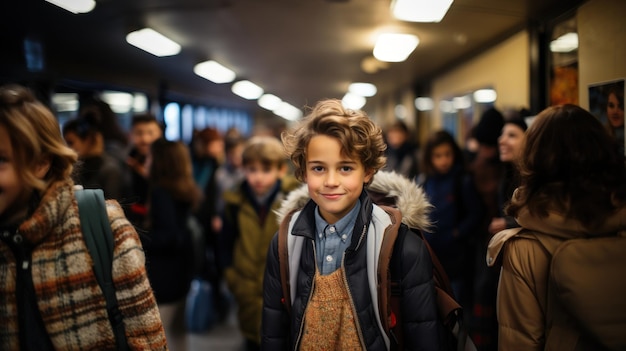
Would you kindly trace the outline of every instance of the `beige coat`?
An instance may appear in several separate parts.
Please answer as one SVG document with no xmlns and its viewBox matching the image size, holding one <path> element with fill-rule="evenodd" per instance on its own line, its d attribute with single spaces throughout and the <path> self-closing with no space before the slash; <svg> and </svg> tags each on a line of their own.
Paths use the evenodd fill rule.
<svg viewBox="0 0 626 351">
<path fill-rule="evenodd" d="M 624 275 L 626 268 L 626 255 L 623 249 L 626 242 L 626 206 L 608 218 L 603 225 L 590 231 L 584 228 L 578 221 L 566 218 L 552 210 L 547 218 L 538 218 L 523 210 L 517 219 L 522 228 L 509 229 L 496 234 L 488 245 L 487 264 L 493 265 L 501 262 L 502 267 L 498 291 L 497 312 L 499 327 L 499 350 L 596 350 L 609 349 L 624 350 L 626 346 L 626 301 L 623 297 L 626 286 Z M 558 299 L 554 283 L 548 284 L 552 257 L 563 242 L 571 239 L 611 235 L 608 239 L 586 240 L 585 245 L 577 253 L 587 256 L 591 253 L 598 259 L 597 264 L 589 264 L 581 260 L 569 259 L 563 266 L 571 280 L 576 281 L 580 287 L 572 299 L 564 298 L 561 290 Z M 577 320 L 585 323 L 605 346 L 600 346 L 592 338 L 580 334 L 579 329 L 575 324 Z M 607 260 L 607 248 L 615 253 Z M 599 251 L 596 244 L 604 245 Z M 592 246 L 587 245 L 593 240 Z"/>
</svg>

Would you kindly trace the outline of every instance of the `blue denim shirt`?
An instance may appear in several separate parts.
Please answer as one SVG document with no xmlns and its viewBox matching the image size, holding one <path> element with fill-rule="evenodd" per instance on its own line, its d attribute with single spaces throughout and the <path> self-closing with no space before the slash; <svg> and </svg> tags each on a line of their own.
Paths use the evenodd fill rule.
<svg viewBox="0 0 626 351">
<path fill-rule="evenodd" d="M 315 209 L 316 232 L 315 241 L 317 257 L 317 264 L 321 275 L 327 275 L 338 269 L 341 265 L 341 260 L 343 256 L 343 252 L 347 249 L 350 243 L 353 230 L 360 207 L 360 200 L 357 200 L 356 204 L 349 213 L 334 224 L 330 225 L 323 219 L 319 213 L 319 207 Z"/>
</svg>

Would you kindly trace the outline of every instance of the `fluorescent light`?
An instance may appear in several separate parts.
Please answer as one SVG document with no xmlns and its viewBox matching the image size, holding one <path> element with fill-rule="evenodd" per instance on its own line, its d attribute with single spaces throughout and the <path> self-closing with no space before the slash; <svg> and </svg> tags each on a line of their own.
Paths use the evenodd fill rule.
<svg viewBox="0 0 626 351">
<path fill-rule="evenodd" d="M 434 107 L 434 103 L 432 99 L 433 98 L 425 97 L 419 97 L 415 99 L 415 107 L 420 111 L 429 111 L 433 109 Z"/>
<path fill-rule="evenodd" d="M 258 105 L 268 110 L 273 111 L 277 109 L 277 108 L 281 106 L 282 100 L 278 97 L 272 94 L 265 94 L 260 97 L 258 101 Z"/>
<path fill-rule="evenodd" d="M 55 108 L 56 112 L 73 112 L 78 110 L 79 104 L 78 98 L 78 94 L 74 93 L 56 93 L 52 95 L 52 103 Z"/>
<path fill-rule="evenodd" d="M 455 113 L 456 111 L 452 102 L 453 101 L 443 100 L 441 102 L 440 100 L 439 106 L 440 110 L 445 113 Z"/>
<path fill-rule="evenodd" d="M 349 92 L 344 95 L 344 96 L 342 100 L 342 103 L 345 108 L 356 110 L 360 109 L 365 105 L 366 101 L 365 97 L 355 94 Z"/>
<path fill-rule="evenodd" d="M 393 0 L 391 6 L 394 17 L 401 20 L 415 22 L 440 22 L 443 18 L 452 4 L 453 0 Z"/>
<path fill-rule="evenodd" d="M 135 93 L 133 96 L 133 112 L 144 112 L 148 110 L 148 99 L 146 95 L 142 93 Z"/>
<path fill-rule="evenodd" d="M 274 110 L 274 113 L 279 116 L 285 119 L 293 121 L 297 120 L 302 117 L 303 114 L 301 110 L 286 102 L 282 102 L 278 108 Z"/>
<path fill-rule="evenodd" d="M 96 4 L 94 0 L 46 0 L 46 1 L 62 8 L 66 10 L 75 14 L 82 13 L 86 13 L 92 11 L 95 7 Z"/>
<path fill-rule="evenodd" d="M 110 105 L 111 109 L 116 113 L 126 113 L 130 111 L 133 105 L 134 96 L 130 93 L 110 91 L 104 91 L 101 95 L 102 100 Z"/>
<path fill-rule="evenodd" d="M 247 80 L 243 80 L 235 83 L 231 88 L 232 92 L 241 97 L 245 99 L 252 100 L 257 99 L 263 95 L 264 91 L 261 87 Z"/>
<path fill-rule="evenodd" d="M 474 100 L 479 103 L 490 103 L 495 101 L 497 97 L 497 94 L 495 90 L 491 89 L 481 89 L 474 92 L 473 95 Z"/>
<path fill-rule="evenodd" d="M 358 83 L 351 83 L 348 90 L 351 94 L 352 93 L 365 97 L 369 97 L 373 96 L 377 93 L 377 89 L 376 86 L 370 83 L 362 83 L 356 82 Z"/>
<path fill-rule="evenodd" d="M 562 35 L 550 43 L 550 48 L 551 52 L 560 52 L 558 53 L 570 52 L 578 48 L 578 34 L 573 32 Z"/>
<path fill-rule="evenodd" d="M 453 106 L 456 110 L 460 110 L 470 108 L 471 106 L 471 100 L 470 96 L 466 95 L 464 96 L 458 97 L 454 97 L 452 101 Z"/>
<path fill-rule="evenodd" d="M 373 51 L 373 54 L 378 60 L 388 62 L 401 62 L 407 59 L 420 42 L 417 36 L 409 34 L 389 33 L 384 33 L 379 35 Z"/>
<path fill-rule="evenodd" d="M 199 63 L 194 66 L 194 73 L 206 79 L 218 84 L 223 83 L 228 83 L 233 81 L 236 76 L 235 72 L 212 60 Z"/>
<path fill-rule="evenodd" d="M 126 37 L 126 41 L 130 44 L 135 46 L 158 57 L 177 55 L 181 50 L 181 46 L 177 43 L 150 28 L 145 28 L 140 30 L 129 33 Z"/>
<path fill-rule="evenodd" d="M 399 104 L 395 106 L 394 111 L 396 117 L 400 119 L 406 119 L 408 112 L 405 106 L 400 104 Z"/>
</svg>

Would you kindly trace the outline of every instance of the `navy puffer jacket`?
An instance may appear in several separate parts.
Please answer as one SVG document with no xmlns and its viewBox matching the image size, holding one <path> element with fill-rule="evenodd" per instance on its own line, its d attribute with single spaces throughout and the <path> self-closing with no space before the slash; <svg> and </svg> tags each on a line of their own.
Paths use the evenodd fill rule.
<svg viewBox="0 0 626 351">
<path fill-rule="evenodd" d="M 414 228 L 428 229 L 428 213 L 430 206 L 419 187 L 408 180 L 393 173 L 378 172 L 369 188 L 396 198 L 396 204 L 403 214 L 399 236 L 404 236 L 401 252 L 402 300 L 403 324 L 406 350 L 438 350 L 440 330 L 437 316 L 431 260 L 422 239 L 407 229 L 407 224 Z M 314 248 L 315 225 L 314 214 L 316 204 L 309 200 L 305 187 L 291 193 L 281 210 L 282 219 L 290 222 L 289 236 L 300 237 L 300 255 L 290 253 L 290 260 L 299 260 L 291 265 L 298 268 L 290 271 L 292 279 L 291 289 L 293 298 L 283 299 L 281 286 L 277 235 L 273 239 L 268 253 L 264 284 L 264 297 L 262 331 L 262 350 L 298 350 L 304 326 L 303 320 L 306 306 L 310 298 L 316 263 Z M 379 239 L 392 221 L 388 214 L 370 200 L 366 190 L 360 196 L 361 206 L 354 229 L 350 246 L 346 251 L 343 266 L 346 274 L 348 287 L 358 321 L 362 345 L 367 350 L 389 350 L 389 340 L 382 327 L 378 311 L 376 284 L 376 272 L 368 268 L 368 261 L 377 260 L 369 252 L 379 252 L 367 247 L 381 243 Z M 291 315 L 286 312 L 283 302 L 293 300 Z M 298 208 L 303 209 L 287 217 L 288 212 Z"/>
</svg>

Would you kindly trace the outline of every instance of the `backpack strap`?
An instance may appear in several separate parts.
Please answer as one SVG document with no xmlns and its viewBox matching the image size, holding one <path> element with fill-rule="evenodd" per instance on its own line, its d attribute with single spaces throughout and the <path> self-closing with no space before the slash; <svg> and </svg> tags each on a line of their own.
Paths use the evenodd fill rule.
<svg viewBox="0 0 626 351">
<path fill-rule="evenodd" d="M 110 224 L 106 210 L 106 205 L 102 189 L 76 189 L 75 194 L 78 204 L 81 227 L 85 243 L 92 258 L 94 266 L 93 267 L 96 278 L 103 292 L 106 302 L 107 312 L 116 340 L 116 350 L 129 350 L 126 338 L 123 320 L 115 293 L 115 287 L 112 280 L 112 266 L 113 258 L 114 240 Z"/>
<path fill-rule="evenodd" d="M 386 206 L 380 206 L 384 211 L 388 213 L 392 221 L 392 225 L 385 229 L 380 249 L 378 260 L 378 270 L 377 274 L 378 280 L 378 305 L 381 320 L 384 330 L 388 331 L 390 338 L 394 339 L 392 330 L 397 324 L 398 315 L 393 312 L 392 303 L 392 279 L 390 271 L 390 264 L 396 241 L 401 223 L 401 215 L 398 209 Z"/>
<path fill-rule="evenodd" d="M 285 307 L 286 311 L 291 315 L 291 301 L 289 267 L 289 254 L 287 246 L 288 240 L 288 231 L 291 215 L 290 213 L 286 219 L 281 222 L 278 233 L 278 253 L 280 272 L 281 285 L 283 296 L 281 301 Z"/>
</svg>

